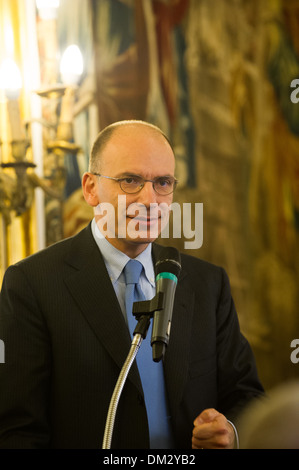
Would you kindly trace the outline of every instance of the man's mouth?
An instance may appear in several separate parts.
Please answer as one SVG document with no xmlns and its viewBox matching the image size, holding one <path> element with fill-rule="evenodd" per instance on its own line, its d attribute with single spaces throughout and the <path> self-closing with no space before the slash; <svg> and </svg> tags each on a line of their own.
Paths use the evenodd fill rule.
<svg viewBox="0 0 299 470">
<path fill-rule="evenodd" d="M 161 218 L 161 216 L 157 217 L 141 217 L 137 216 L 127 215 L 127 218 L 131 220 L 133 220 L 137 223 L 144 225 L 144 224 L 149 225 L 153 225 L 157 223 Z"/>
</svg>

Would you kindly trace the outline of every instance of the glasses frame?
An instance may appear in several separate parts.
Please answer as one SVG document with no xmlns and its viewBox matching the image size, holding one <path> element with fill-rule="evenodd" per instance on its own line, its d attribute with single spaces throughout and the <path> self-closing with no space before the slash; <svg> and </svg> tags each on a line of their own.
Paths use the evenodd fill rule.
<svg viewBox="0 0 299 470">
<path fill-rule="evenodd" d="M 155 182 L 160 178 L 164 178 L 162 177 L 157 177 L 157 178 L 153 180 L 145 179 L 138 175 L 128 175 L 120 178 L 108 176 L 101 174 L 93 172 L 91 173 L 96 176 L 101 177 L 115 181 L 119 183 L 120 188 L 124 193 L 129 194 L 136 194 L 140 192 L 143 188 L 146 182 L 151 182 L 153 186 L 154 191 L 159 195 L 162 196 L 167 196 L 173 193 L 175 190 L 178 183 L 178 179 L 174 178 L 174 184 L 173 189 L 172 191 L 168 193 L 162 194 L 157 191 L 155 187 Z M 143 181 L 140 186 L 138 190 L 134 192 L 129 192 L 125 191 L 122 187 L 122 181 L 130 177 L 137 177 L 141 179 Z M 167 178 L 166 175 L 165 178 Z"/>
</svg>

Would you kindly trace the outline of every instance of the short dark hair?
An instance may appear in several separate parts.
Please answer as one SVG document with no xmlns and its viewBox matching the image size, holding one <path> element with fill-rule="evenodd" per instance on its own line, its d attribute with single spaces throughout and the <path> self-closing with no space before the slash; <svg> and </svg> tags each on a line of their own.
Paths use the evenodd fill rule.
<svg viewBox="0 0 299 470">
<path fill-rule="evenodd" d="M 144 125 L 159 133 L 159 134 L 163 136 L 170 146 L 172 148 L 171 142 L 165 133 L 157 126 L 145 121 L 139 120 L 121 120 L 113 123 L 107 126 L 98 134 L 94 143 L 92 147 L 90 156 L 89 165 L 89 172 L 95 172 L 99 171 L 99 164 L 101 153 L 106 145 L 109 141 L 114 133 L 120 128 L 124 126 L 128 126 L 132 124 L 139 124 Z"/>
</svg>

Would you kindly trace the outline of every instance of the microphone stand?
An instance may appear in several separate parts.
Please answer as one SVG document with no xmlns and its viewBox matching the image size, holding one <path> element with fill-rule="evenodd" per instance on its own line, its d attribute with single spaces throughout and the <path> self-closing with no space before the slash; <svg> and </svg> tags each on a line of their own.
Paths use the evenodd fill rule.
<svg viewBox="0 0 299 470">
<path fill-rule="evenodd" d="M 149 301 L 144 301 L 134 302 L 133 307 L 133 314 L 138 321 L 137 325 L 133 333 L 133 338 L 128 355 L 123 365 L 111 398 L 107 416 L 102 446 L 102 449 L 110 449 L 111 445 L 116 413 L 121 394 L 129 372 L 138 352 L 144 338 L 146 338 L 147 333 L 153 313 L 158 310 L 162 310 L 163 306 L 163 292 L 159 292 L 155 297 Z"/>
</svg>

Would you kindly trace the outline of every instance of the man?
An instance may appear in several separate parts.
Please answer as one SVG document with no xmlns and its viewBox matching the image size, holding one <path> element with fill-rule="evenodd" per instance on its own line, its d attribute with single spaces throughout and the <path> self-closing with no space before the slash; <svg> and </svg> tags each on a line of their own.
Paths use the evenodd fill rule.
<svg viewBox="0 0 299 470">
<path fill-rule="evenodd" d="M 86 202 L 95 208 L 95 218 L 89 226 L 73 238 L 65 240 L 9 268 L 4 278 L 0 301 L 0 336 L 6 347 L 6 362 L 0 366 L 0 447 L 101 448 L 109 404 L 119 374 L 129 351 L 131 340 L 127 324 L 129 312 L 125 308 L 125 285 L 123 268 L 131 258 L 142 262 L 141 287 L 149 300 L 155 294 L 154 263 L 159 257 L 161 248 L 153 240 L 162 227 L 161 212 L 150 213 L 150 209 L 171 204 L 175 185 L 175 159 L 170 143 L 158 128 L 142 121 L 125 121 L 109 126 L 100 133 L 92 150 L 89 171 L 83 175 L 83 191 Z M 250 347 L 240 332 L 227 277 L 222 269 L 182 253 L 182 268 L 176 290 L 170 339 L 163 362 L 162 379 L 165 395 L 155 401 L 165 400 L 164 411 L 170 413 L 168 446 L 176 448 L 232 448 L 235 444 L 235 431 L 232 423 L 242 408 L 253 398 L 263 394 Z M 134 364 L 125 384 L 118 407 L 112 441 L 112 448 L 146 448 L 160 445 L 150 443 L 149 426 L 152 409 L 146 409 L 146 391 L 142 387 L 140 377 L 143 371 Z M 107 216 L 110 207 L 115 209 L 113 215 Z"/>
</svg>

